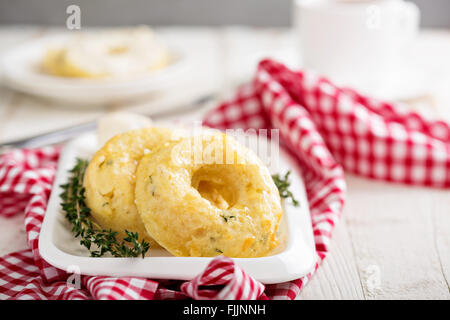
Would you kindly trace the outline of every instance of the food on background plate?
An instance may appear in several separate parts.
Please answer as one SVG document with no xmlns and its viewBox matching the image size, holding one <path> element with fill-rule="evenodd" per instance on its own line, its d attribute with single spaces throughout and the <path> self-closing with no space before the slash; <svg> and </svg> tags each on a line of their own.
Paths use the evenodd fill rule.
<svg viewBox="0 0 450 320">
<path fill-rule="evenodd" d="M 136 174 L 136 187 L 135 191 L 137 208 L 149 234 L 162 246 L 176 256 L 214 256 L 220 254 L 232 257 L 256 257 L 268 255 L 278 244 L 277 232 L 282 213 L 279 193 L 267 168 L 253 151 L 238 143 L 235 139 L 219 132 L 207 137 L 201 137 L 201 142 L 196 144 L 197 137 L 186 138 L 158 151 L 143 157 L 140 162 Z M 203 161 L 196 161 L 199 152 Z"/>
<path fill-rule="evenodd" d="M 164 68 L 170 64 L 171 57 L 167 48 L 150 28 L 143 26 L 132 28 L 115 29 L 104 31 L 82 32 L 71 37 L 64 45 L 57 47 L 49 47 L 41 63 L 43 72 L 53 75 L 63 77 L 100 79 L 115 78 L 127 78 L 146 74 Z"/>
</svg>

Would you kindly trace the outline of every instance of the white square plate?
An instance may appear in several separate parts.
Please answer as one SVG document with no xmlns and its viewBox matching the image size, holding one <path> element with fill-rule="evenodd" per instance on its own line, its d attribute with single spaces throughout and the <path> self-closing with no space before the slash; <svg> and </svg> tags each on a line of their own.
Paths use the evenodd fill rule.
<svg viewBox="0 0 450 320">
<path fill-rule="evenodd" d="M 67 144 L 63 150 L 59 160 L 58 169 L 39 238 L 39 248 L 41 256 L 49 263 L 63 270 L 79 270 L 80 274 L 92 275 L 145 277 L 156 279 L 170 279 L 189 280 L 202 272 L 207 265 L 213 258 L 205 257 L 175 257 L 162 248 L 151 249 L 144 259 L 140 258 L 90 257 L 88 250 L 79 244 L 79 239 L 75 239 L 71 231 L 71 226 L 60 207 L 61 184 L 65 184 L 68 179 L 68 172 L 74 165 L 77 157 L 84 158 L 90 158 L 97 149 L 97 137 L 95 133 L 88 133 L 73 140 Z M 300 203 L 300 207 L 294 207 L 289 200 L 284 202 L 284 214 L 280 226 L 281 245 L 269 256 L 257 258 L 234 258 L 234 261 L 250 275 L 265 284 L 278 283 L 297 279 L 309 273 L 312 269 L 317 258 L 315 249 L 307 200 L 301 175 L 290 156 L 281 150 L 277 168 L 270 173 L 284 173 L 290 169 L 291 190 Z M 249 147 L 256 145 L 250 142 Z"/>
</svg>

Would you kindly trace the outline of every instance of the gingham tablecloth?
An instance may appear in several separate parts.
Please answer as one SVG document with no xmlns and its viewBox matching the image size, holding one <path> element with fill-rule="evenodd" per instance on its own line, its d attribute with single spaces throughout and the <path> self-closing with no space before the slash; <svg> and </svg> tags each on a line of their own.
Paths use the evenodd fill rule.
<svg viewBox="0 0 450 320">
<path fill-rule="evenodd" d="M 228 257 L 216 257 L 199 276 L 187 282 L 169 280 L 159 281 L 141 278 L 120 278 L 93 276 L 81 276 L 79 286 L 73 285 L 71 275 L 48 264 L 39 256 L 38 245 L 39 233 L 56 168 L 59 149 L 17 150 L 0 157 L 0 214 L 7 217 L 25 212 L 25 225 L 30 249 L 6 255 L 0 259 L 0 299 L 7 299 L 280 299 L 294 299 L 326 256 L 333 229 L 340 216 L 344 202 L 345 186 L 343 170 L 372 178 L 401 183 L 446 188 L 450 187 L 450 126 L 445 122 L 428 120 L 397 105 L 369 98 L 349 89 L 339 88 L 327 79 L 302 71 L 293 71 L 274 61 L 264 60 L 260 64 L 252 82 L 241 87 L 232 99 L 223 103 L 207 115 L 204 120 L 205 125 L 222 129 L 231 128 L 279 129 L 282 144 L 296 159 L 304 179 L 308 198 L 318 260 L 313 271 L 303 278 L 290 282 L 265 286 L 248 275 Z"/>
</svg>

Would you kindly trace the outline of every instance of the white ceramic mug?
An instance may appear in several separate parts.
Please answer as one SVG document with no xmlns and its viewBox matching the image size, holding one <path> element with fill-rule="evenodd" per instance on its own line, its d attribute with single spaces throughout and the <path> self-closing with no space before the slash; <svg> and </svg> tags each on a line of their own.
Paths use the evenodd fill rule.
<svg viewBox="0 0 450 320">
<path fill-rule="evenodd" d="M 381 92 L 387 89 L 395 81 L 403 55 L 407 46 L 414 39 L 419 27 L 419 10 L 415 4 L 401 0 L 333 0 L 294 0 L 294 21 L 297 40 L 300 45 L 300 50 L 303 66 L 308 69 L 313 69 L 339 83 L 372 92 Z"/>
</svg>

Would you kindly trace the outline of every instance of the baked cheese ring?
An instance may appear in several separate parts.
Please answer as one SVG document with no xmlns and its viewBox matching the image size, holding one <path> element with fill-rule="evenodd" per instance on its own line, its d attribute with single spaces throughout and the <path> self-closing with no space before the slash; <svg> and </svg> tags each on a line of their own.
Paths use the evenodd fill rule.
<svg viewBox="0 0 450 320">
<path fill-rule="evenodd" d="M 126 132 L 113 137 L 100 149 L 94 155 L 89 164 L 85 174 L 84 181 L 86 203 L 91 210 L 91 214 L 104 229 L 111 229 L 118 232 L 120 236 L 125 237 L 125 230 L 139 233 L 140 238 L 148 240 L 153 247 L 157 243 L 148 235 L 136 208 L 134 196 L 135 182 L 135 173 L 138 162 L 145 154 L 149 154 L 167 145 L 172 137 L 172 130 L 162 128 L 144 128 Z"/>
<path fill-rule="evenodd" d="M 162 246 L 175 256 L 215 256 L 221 254 L 232 257 L 256 257 L 268 255 L 278 244 L 277 231 L 282 214 L 279 192 L 275 185 L 267 168 L 253 152 L 240 144 L 234 139 L 222 133 L 216 132 L 207 136 L 186 138 L 141 159 L 136 172 L 136 182 L 135 195 L 138 211 L 149 234 Z"/>
<path fill-rule="evenodd" d="M 171 61 L 169 51 L 152 30 L 147 27 L 139 27 L 135 28 L 124 28 L 104 32 L 84 33 L 71 37 L 60 46 L 49 49 L 45 54 L 42 63 L 42 68 L 44 72 L 55 76 L 81 78 L 101 79 L 108 78 L 126 78 L 132 76 L 145 75 L 151 72 L 167 67 Z"/>
</svg>

